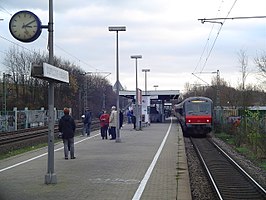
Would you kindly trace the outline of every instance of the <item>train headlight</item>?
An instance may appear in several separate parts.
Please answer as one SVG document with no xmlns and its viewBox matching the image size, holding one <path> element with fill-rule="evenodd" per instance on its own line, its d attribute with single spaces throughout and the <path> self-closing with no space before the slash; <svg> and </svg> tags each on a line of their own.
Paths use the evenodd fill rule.
<svg viewBox="0 0 266 200">
<path fill-rule="evenodd" d="M 191 120 L 188 120 L 188 123 L 191 123 Z"/>
<path fill-rule="evenodd" d="M 208 124 L 210 121 L 208 118 L 207 120 L 206 120 Z"/>
</svg>

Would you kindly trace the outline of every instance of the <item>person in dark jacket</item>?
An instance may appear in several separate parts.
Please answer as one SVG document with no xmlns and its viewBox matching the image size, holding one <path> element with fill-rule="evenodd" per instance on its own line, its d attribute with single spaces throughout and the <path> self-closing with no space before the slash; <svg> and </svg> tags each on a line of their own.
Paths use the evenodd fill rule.
<svg viewBox="0 0 266 200">
<path fill-rule="evenodd" d="M 64 116 L 62 116 L 59 122 L 59 132 L 61 132 L 64 145 L 64 152 L 65 158 L 67 161 L 69 150 L 71 159 L 75 159 L 74 152 L 74 135 L 76 127 L 75 121 L 74 120 L 69 114 L 69 110 L 68 108 L 64 108 Z"/>
<path fill-rule="evenodd" d="M 131 112 L 131 120 L 133 124 L 133 128 L 136 129 L 136 117 L 133 112 L 132 110 Z"/>
<path fill-rule="evenodd" d="M 91 129 L 92 117 L 92 113 L 89 108 L 86 108 L 85 112 L 85 116 L 84 123 L 85 131 L 88 137 L 90 136 Z"/>
</svg>

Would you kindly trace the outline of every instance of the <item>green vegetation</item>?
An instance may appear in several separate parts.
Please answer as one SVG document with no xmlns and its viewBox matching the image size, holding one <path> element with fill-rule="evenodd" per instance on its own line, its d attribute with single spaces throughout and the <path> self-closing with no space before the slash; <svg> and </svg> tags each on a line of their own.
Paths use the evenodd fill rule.
<svg viewBox="0 0 266 200">
<path fill-rule="evenodd" d="M 262 161 L 264 162 L 261 162 L 260 167 L 261 165 L 262 169 L 266 170 L 266 160 Z"/>
<path fill-rule="evenodd" d="M 223 132 L 221 133 L 217 133 L 215 134 L 216 136 L 217 137 L 224 141 L 225 142 L 231 145 L 234 145 L 235 144 L 235 140 L 233 136 L 225 133 Z"/>
<path fill-rule="evenodd" d="M 0 153 L 0 160 L 4 160 L 3 159 L 18 155 L 31 151 L 33 151 L 47 146 L 47 143 L 46 142 L 44 143 L 37 144 L 33 146 L 25 147 L 15 150 L 10 151 L 7 153 Z M 62 141 L 61 140 L 61 139 L 55 138 L 54 144 L 55 142 L 55 144 Z"/>
<path fill-rule="evenodd" d="M 19 149 L 10 151 L 7 153 L 0 153 L 0 160 L 14 156 L 25 153 L 31 151 L 42 148 L 48 145 L 46 144 L 48 143 L 41 143 L 43 144 L 39 144 L 34 146 L 26 147 Z"/>
<path fill-rule="evenodd" d="M 250 146 L 243 144 L 240 146 L 236 145 L 236 139 L 234 135 L 224 133 L 224 132 L 220 133 L 215 133 L 215 136 L 220 139 L 222 140 L 231 146 L 239 153 L 256 164 L 263 169 L 266 170 L 266 159 L 262 157 L 258 157 L 256 153 L 256 151 L 252 150 L 252 148 Z"/>
<path fill-rule="evenodd" d="M 246 85 L 246 80 L 248 73 L 248 56 L 244 50 L 239 50 L 239 60 L 241 76 L 242 79 L 240 84 L 234 88 L 219 75 L 217 70 L 217 76 L 213 78 L 211 85 L 207 86 L 202 86 L 198 83 L 194 84 L 187 83 L 185 86 L 185 94 L 182 95 L 185 98 L 193 96 L 204 96 L 213 100 L 214 108 L 214 131 L 217 137 L 221 138 L 224 141 L 229 144 L 242 154 L 259 164 L 265 170 L 266 156 L 266 111 L 264 107 L 266 104 L 266 93 L 264 89 L 265 84 L 255 86 L 250 84 Z M 264 51 L 260 56 L 253 58 L 258 69 L 260 77 L 266 77 L 266 56 Z"/>
</svg>

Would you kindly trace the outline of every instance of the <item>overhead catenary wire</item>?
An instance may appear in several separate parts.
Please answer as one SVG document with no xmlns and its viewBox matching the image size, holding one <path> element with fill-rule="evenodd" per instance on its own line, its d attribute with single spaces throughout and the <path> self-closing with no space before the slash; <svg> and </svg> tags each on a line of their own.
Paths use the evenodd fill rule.
<svg viewBox="0 0 266 200">
<path fill-rule="evenodd" d="M 194 75 L 195 77 L 203 82 L 208 86 L 209 86 L 209 83 L 204 80 L 198 76 L 196 74 L 192 73 L 193 77 Z"/>
<path fill-rule="evenodd" d="M 199 20 L 203 23 L 207 22 L 216 23 L 221 23 L 223 22 L 214 21 L 217 20 L 226 20 L 230 19 L 228 20 L 232 19 L 230 20 L 241 19 L 247 19 L 262 18 L 266 18 L 266 16 L 250 16 L 248 17 L 239 17 L 223 18 L 209 18 L 197 19 Z"/>
<path fill-rule="evenodd" d="M 84 61 L 72 54 L 67 51 L 61 47 L 56 44 L 55 43 L 55 47 L 59 49 L 68 55 L 74 58 L 80 62 L 81 63 L 85 64 L 85 65 L 90 67 L 96 70 L 96 71 L 100 69 L 98 69 L 96 68 Z"/>
<path fill-rule="evenodd" d="M 235 0 L 227 14 L 225 18 L 221 18 L 223 19 L 223 22 L 213 22 L 213 21 L 210 23 L 216 23 L 220 24 L 220 26 L 216 36 L 208 53 L 204 63 L 200 71 L 199 70 L 199 74 L 203 73 L 203 71 L 206 66 L 211 54 L 213 50 L 219 35 L 225 22 L 228 18 L 228 17 L 235 5 L 237 1 L 238 0 Z M 208 38 L 202 53 L 196 67 L 195 68 L 192 74 L 194 76 L 198 79 L 205 83 L 207 83 L 207 85 L 209 85 L 208 83 L 198 76 L 195 75 L 195 73 L 202 59 L 204 53 L 205 53 L 207 45 L 208 45 L 212 31 L 214 27 L 214 25 L 213 25 L 210 33 L 209 34 Z M 218 10 L 219 13 L 221 6 L 223 2 L 224 1 L 222 1 L 220 6 Z"/>
<path fill-rule="evenodd" d="M 32 52 L 33 51 L 29 49 L 24 46 L 10 40 L 1 35 L 0 34 L 0 38 L 7 41 L 7 42 L 12 43 L 12 44 L 17 46 L 25 50 Z"/>
<path fill-rule="evenodd" d="M 214 23 L 210 31 L 206 42 L 200 57 L 198 62 L 192 74 L 195 73 L 202 60 L 204 54 L 207 50 L 208 45 L 210 41 L 210 38 L 214 28 Z M 218 14 L 220 11 L 222 7 L 222 4 L 225 2 L 222 0 L 218 8 L 216 16 L 218 16 Z"/>
<path fill-rule="evenodd" d="M 202 72 L 203 72 L 204 68 L 205 68 L 211 54 L 213 50 L 219 35 L 225 22 L 227 18 L 230 14 L 237 1 L 238 0 L 235 0 L 233 4 L 227 14 L 223 21 L 223 22 L 220 23 L 220 27 L 218 31 L 214 41 L 208 54 L 203 65 L 201 70 L 199 71 Z"/>
<path fill-rule="evenodd" d="M 203 71 L 206 66 L 208 60 L 213 50 L 217 40 L 222 28 L 223 24 L 221 24 L 221 25 L 214 40 L 214 42 L 213 42 L 211 47 L 206 58 L 201 70 L 200 69 L 200 73 L 203 72 Z"/>
<path fill-rule="evenodd" d="M 0 9 L 4 11 L 3 12 L 7 13 L 8 15 L 12 16 L 12 14 L 6 9 L 2 6 L 0 4 Z"/>
<path fill-rule="evenodd" d="M 75 59 L 79 62 L 82 63 L 87 66 L 99 72 L 103 71 L 91 65 L 74 55 L 63 48 L 56 44 L 54 44 L 56 48 L 60 49 L 63 52 Z M 33 52 L 33 51 L 18 43 L 12 41 L 1 35 L 0 34 L 0 38 L 7 41 L 8 42 L 23 49 L 28 51 Z M 0 6 L 0 11 L 4 12 L 11 16 L 14 15 L 6 9 L 1 5 Z M 47 38 L 42 37 L 42 38 L 47 40 Z"/>
</svg>

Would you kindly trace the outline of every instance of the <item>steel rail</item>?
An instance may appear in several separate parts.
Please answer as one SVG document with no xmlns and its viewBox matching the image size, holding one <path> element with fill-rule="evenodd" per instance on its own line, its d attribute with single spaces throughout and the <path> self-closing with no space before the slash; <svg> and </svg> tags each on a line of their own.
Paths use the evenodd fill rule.
<svg viewBox="0 0 266 200">
<path fill-rule="evenodd" d="M 243 169 L 240 165 L 236 162 L 221 148 L 213 141 L 211 141 L 214 146 L 215 144 L 215 147 L 219 149 L 219 151 L 223 153 L 223 155 L 233 163 L 241 172 L 247 176 L 247 178 L 253 182 L 265 195 L 266 197 L 266 190 L 258 183 Z"/>
<path fill-rule="evenodd" d="M 204 168 L 217 196 L 220 200 L 227 199 L 238 198 L 241 191 L 242 196 L 247 194 L 246 199 L 254 198 L 258 198 L 266 199 L 266 194 L 265 189 L 261 186 L 242 168 L 227 154 L 215 143 L 212 141 L 202 138 L 198 141 L 199 139 L 190 138 L 195 150 L 198 155 L 201 162 Z M 235 183 L 240 183 L 240 185 Z M 226 179 L 230 179 L 229 181 Z"/>
<path fill-rule="evenodd" d="M 32 131 L 36 133 L 31 133 L 30 129 L 26 130 L 29 132 L 17 134 L 5 136 L 1 138 L 1 134 L 0 137 L 0 154 L 3 155 L 7 154 L 12 151 L 31 146 L 34 146 L 39 144 L 43 144 L 47 143 L 48 131 L 47 127 L 43 127 L 43 130 L 36 131 Z M 100 125 L 99 126 L 99 121 L 94 121 L 92 122 L 91 131 L 94 131 L 98 129 L 99 129 Z M 81 133 L 83 129 L 83 123 L 77 123 L 76 134 L 76 135 L 81 134 Z M 57 127 L 55 127 L 54 135 L 55 139 L 62 139 L 59 137 L 59 132 Z"/>
<path fill-rule="evenodd" d="M 191 138 L 191 141 L 195 150 L 196 150 L 197 155 L 199 156 L 200 160 L 203 165 L 205 170 L 207 173 L 208 177 L 212 184 L 212 186 L 214 189 L 219 199 L 219 200 L 223 200 L 223 199 L 219 190 L 211 173 L 201 153 L 197 146 L 193 141 Z"/>
</svg>

